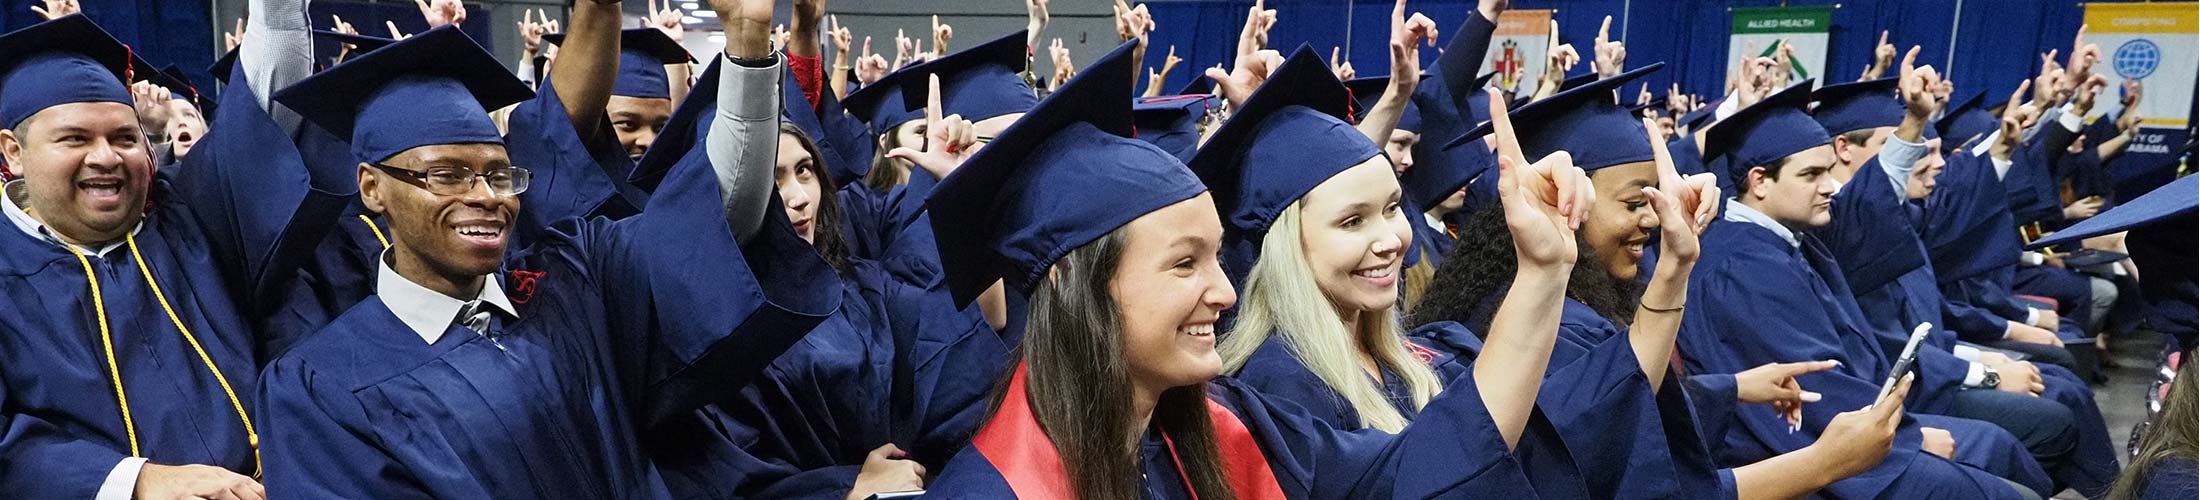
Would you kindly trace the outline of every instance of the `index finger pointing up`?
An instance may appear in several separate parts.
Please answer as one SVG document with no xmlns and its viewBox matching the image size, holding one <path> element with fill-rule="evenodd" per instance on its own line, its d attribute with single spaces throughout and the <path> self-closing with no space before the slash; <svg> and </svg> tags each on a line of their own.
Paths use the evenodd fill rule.
<svg viewBox="0 0 2200 500">
<path fill-rule="evenodd" d="M 1504 156 L 1510 156 L 1524 166 L 1528 164 L 1528 160 L 1525 156 L 1518 142 L 1509 119 L 1507 107 L 1503 98 L 1495 92 L 1489 93 L 1492 134 L 1495 139 L 1498 153 Z"/>
<path fill-rule="evenodd" d="M 927 106 L 925 112 L 927 131 L 938 131 L 943 118 L 941 99 L 940 81 L 938 74 L 931 74 L 929 78 L 929 87 L 927 97 Z"/>
</svg>

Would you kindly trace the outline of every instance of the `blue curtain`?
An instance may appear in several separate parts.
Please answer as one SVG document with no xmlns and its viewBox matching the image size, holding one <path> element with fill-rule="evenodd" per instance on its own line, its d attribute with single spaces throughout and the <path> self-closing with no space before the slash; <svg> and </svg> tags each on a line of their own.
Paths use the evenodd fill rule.
<svg viewBox="0 0 2200 500">
<path fill-rule="evenodd" d="M 139 56 L 156 65 L 176 64 L 185 69 L 192 77 L 195 86 L 202 89 L 212 89 L 212 79 L 205 70 L 218 55 L 209 14 L 210 5 L 203 1 L 165 0 L 80 0 L 84 13 L 116 38 L 131 47 Z M 10 32 L 43 21 L 29 6 L 38 2 L 6 2 L 4 8 L 0 8 L 0 26 Z"/>
<path fill-rule="evenodd" d="M 1515 9 L 1557 9 L 1561 40 L 1586 51 L 1604 15 L 1614 16 L 1612 36 L 1627 42 L 1630 66 L 1663 60 L 1669 68 L 1644 79 L 1656 90 L 1676 81 L 1688 92 L 1710 95 L 1723 91 L 1731 7 L 1840 5 L 1834 12 L 1825 77 L 1834 81 L 1853 81 L 1871 60 L 1873 47 L 1883 29 L 1897 47 L 1921 46 L 1918 62 L 1951 73 L 1959 86 L 1957 98 L 1990 91 L 1988 101 L 1997 102 L 2037 71 L 2038 54 L 2057 48 L 2066 53 L 2084 12 L 2073 0 L 1964 0 L 1959 14 L 1956 0 L 1515 0 Z M 1351 41 L 1348 58 L 1362 76 L 1387 75 L 1389 15 L 1393 2 L 1377 0 L 1270 0 L 1266 7 L 1279 11 L 1279 23 L 1271 34 L 1271 46 L 1288 52 L 1304 42 L 1327 58 L 1330 48 Z M 1186 62 L 1169 78 L 1168 88 L 1180 87 L 1207 67 L 1225 62 L 1234 51 L 1235 41 L 1251 2 L 1240 0 L 1162 0 L 1147 3 L 1164 30 L 1151 38 L 1157 55 L 1173 44 Z M 1407 9 L 1433 18 L 1445 38 L 1478 3 L 1470 0 L 1412 0 Z M 1433 64 L 1436 50 L 1422 49 L 1423 65 Z M 1951 36 L 1955 43 L 1954 61 L 1948 57 Z M 1586 62 L 1574 72 L 1589 72 Z"/>
</svg>

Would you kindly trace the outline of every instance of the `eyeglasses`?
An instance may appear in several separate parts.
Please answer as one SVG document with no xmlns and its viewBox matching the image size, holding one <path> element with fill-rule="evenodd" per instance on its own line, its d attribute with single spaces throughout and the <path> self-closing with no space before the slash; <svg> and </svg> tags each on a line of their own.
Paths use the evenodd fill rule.
<svg viewBox="0 0 2200 500">
<path fill-rule="evenodd" d="M 485 173 L 478 173 L 470 169 L 451 166 L 438 166 L 419 171 L 395 167 L 379 163 L 367 163 L 381 171 L 435 194 L 451 196 L 464 194 L 472 189 L 478 179 L 486 182 L 492 193 L 501 196 L 517 195 L 528 190 L 532 172 L 522 167 L 508 167 L 493 169 Z"/>
</svg>

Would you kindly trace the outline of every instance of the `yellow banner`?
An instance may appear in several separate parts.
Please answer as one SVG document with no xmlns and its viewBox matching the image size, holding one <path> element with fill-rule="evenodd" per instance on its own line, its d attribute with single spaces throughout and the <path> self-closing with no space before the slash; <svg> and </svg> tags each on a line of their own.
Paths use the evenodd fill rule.
<svg viewBox="0 0 2200 500">
<path fill-rule="evenodd" d="M 2084 20 L 2093 33 L 2191 33 L 2200 32 L 2200 3 L 2113 3 L 2097 2 L 2085 4 Z"/>
<path fill-rule="evenodd" d="M 1502 11 L 1499 16 L 1493 36 L 1501 36 L 1548 35 L 1551 27 L 1550 22 L 1553 16 L 1553 11 L 1545 9 L 1518 9 Z"/>
</svg>

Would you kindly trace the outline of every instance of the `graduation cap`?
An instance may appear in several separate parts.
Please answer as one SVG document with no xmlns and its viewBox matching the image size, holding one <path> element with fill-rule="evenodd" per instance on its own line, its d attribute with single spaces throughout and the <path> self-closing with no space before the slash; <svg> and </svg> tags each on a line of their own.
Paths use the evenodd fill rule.
<svg viewBox="0 0 2200 500">
<path fill-rule="evenodd" d="M 1704 156 L 1707 161 L 1722 157 L 1727 158 L 1728 178 L 1739 187 L 1749 170 L 1768 165 L 1804 150 L 1831 143 L 1831 136 L 1805 110 L 1814 80 L 1805 80 L 1773 94 L 1748 107 L 1739 110 L 1707 131 Z"/>
<path fill-rule="evenodd" d="M 1026 112 L 1034 107 L 1038 101 L 1036 94 L 1020 75 L 1027 64 L 1028 46 L 1024 29 L 1006 36 L 899 71 L 907 75 L 895 80 L 905 107 L 920 109 L 928 97 L 929 75 L 939 75 L 941 83 L 942 115 L 957 115 L 974 122 L 1009 114 Z M 884 80 L 874 86 L 886 87 Z"/>
<path fill-rule="evenodd" d="M 447 144 L 502 144 L 501 134 L 487 112 L 534 97 L 533 91 L 506 70 L 493 56 L 456 27 L 446 26 L 418 34 L 384 48 L 355 57 L 275 93 L 274 99 L 339 137 L 350 137 L 351 151 L 359 161 L 376 162 L 419 146 Z"/>
<path fill-rule="evenodd" d="M 152 72 L 152 68 L 135 69 L 129 49 L 80 13 L 29 26 L 0 36 L 0 129 L 13 129 L 31 116 L 49 107 L 72 103 L 109 102 L 130 105 L 134 102 L 126 84 L 134 70 Z"/>
<path fill-rule="evenodd" d="M 1635 104 L 1628 107 L 1629 111 L 1637 116 L 1641 116 L 1643 111 L 1653 109 L 1663 109 L 1665 105 L 1668 101 L 1668 97 L 1658 96 L 1646 103 Z"/>
<path fill-rule="evenodd" d="M 1372 77 L 1356 79 L 1344 82 L 1355 103 L 1354 114 L 1355 120 L 1364 119 L 1389 89 L 1390 77 Z M 1422 117 L 1420 111 L 1409 99 L 1397 122 L 1396 129 L 1412 132 L 1420 132 Z M 1429 77 L 1425 74 L 1421 78 L 1424 85 Z"/>
<path fill-rule="evenodd" d="M 620 54 L 619 71 L 613 84 L 612 95 L 639 98 L 670 99 L 670 85 L 663 65 L 688 63 L 694 61 L 685 48 L 656 28 L 623 29 L 620 34 Z M 566 37 L 565 33 L 543 34 L 543 40 L 553 45 L 562 44 Z"/>
<path fill-rule="evenodd" d="M 1196 197 L 1207 189 L 1179 160 L 1151 144 L 1129 137 L 1133 128 L 1131 103 L 1135 70 L 1135 41 L 1121 45 L 1063 85 L 937 185 L 926 200 L 948 286 L 958 307 L 966 305 L 998 279 L 1018 293 L 1029 295 L 1059 258 L 1150 212 Z"/>
<path fill-rule="evenodd" d="M 1223 256 L 1226 270 L 1238 284 L 1259 258 L 1260 245 L 1276 216 L 1307 193 L 1333 176 L 1383 153 L 1349 123 L 1350 95 L 1310 46 L 1302 45 L 1216 130 L 1194 156 L 1191 167 L 1214 193 L 1225 231 Z"/>
<path fill-rule="evenodd" d="M 354 54 L 372 51 L 394 43 L 398 40 L 389 38 L 343 33 L 326 30 L 311 30 L 316 39 L 334 43 L 352 45 Z"/>
<path fill-rule="evenodd" d="M 216 59 L 214 63 L 207 68 L 209 73 L 216 78 L 217 82 L 225 84 L 229 81 L 233 70 L 237 64 L 240 51 L 236 48 L 231 48 Z"/>
<path fill-rule="evenodd" d="M 1713 118 L 1719 103 L 1714 102 L 1695 110 L 1682 115 L 1676 122 L 1677 126 L 1689 127 L 1692 130 L 1698 129 Z"/>
<path fill-rule="evenodd" d="M 1654 152 L 1638 117 L 1629 109 L 1613 102 L 1611 92 L 1640 77 L 1663 68 L 1662 61 L 1554 94 L 1511 111 L 1509 115 L 1523 153 L 1534 160 L 1561 150 L 1572 154 L 1576 166 L 1591 172 L 1603 168 L 1652 160 Z M 1484 123 L 1451 142 L 1451 147 L 1456 147 L 1495 132 L 1491 123 Z"/>
<path fill-rule="evenodd" d="M 1940 136 L 1948 139 L 1942 146 L 1947 149 L 1957 148 L 1976 137 L 1984 137 L 1999 129 L 1999 119 L 1983 107 L 1984 93 L 1979 93 L 1951 107 L 1932 127 Z"/>
<path fill-rule="evenodd" d="M 912 110 L 905 106 L 899 80 L 909 79 L 911 74 L 901 71 L 888 74 L 869 85 L 848 94 L 842 101 L 848 113 L 867 124 L 874 136 L 890 133 L 894 128 L 906 123 L 925 118 L 921 108 Z"/>
<path fill-rule="evenodd" d="M 1210 110 L 1220 105 L 1220 98 L 1206 95 L 1181 95 L 1138 99 L 1132 106 L 1136 138 L 1145 141 L 1170 153 L 1181 161 L 1189 161 L 1198 148 L 1200 132 L 1199 126 Z"/>
<path fill-rule="evenodd" d="M 1905 107 L 1896 96 L 1898 77 L 1824 86 L 1811 95 L 1818 104 L 1810 112 L 1826 132 L 1837 135 L 1859 130 L 1899 126 L 1907 112 Z"/>
<path fill-rule="evenodd" d="M 1592 71 L 1584 74 L 1566 78 L 1560 84 L 1558 91 L 1561 92 L 1578 88 L 1598 80 L 1598 74 Z"/>
<path fill-rule="evenodd" d="M 1190 81 L 1176 92 L 1177 95 L 1210 95 L 1215 93 L 1214 81 L 1206 77 L 1199 73 L 1195 73 Z"/>
<path fill-rule="evenodd" d="M 189 83 L 189 78 L 178 65 L 171 64 L 163 67 L 146 79 L 171 91 L 172 98 L 192 101 L 196 105 L 204 105 L 200 92 L 194 86 Z"/>
<path fill-rule="evenodd" d="M 2178 216 L 2193 214 L 2200 203 L 2200 176 L 2186 175 L 2148 193 L 2028 244 L 2026 249 L 2039 249 L 2106 234 L 2140 228 Z"/>
</svg>

